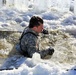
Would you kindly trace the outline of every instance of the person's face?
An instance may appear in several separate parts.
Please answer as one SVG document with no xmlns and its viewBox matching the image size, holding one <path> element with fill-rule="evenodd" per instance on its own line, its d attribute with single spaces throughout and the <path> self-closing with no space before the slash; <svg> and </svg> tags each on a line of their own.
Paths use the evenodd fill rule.
<svg viewBox="0 0 76 75">
<path fill-rule="evenodd" d="M 41 25 L 37 26 L 37 32 L 40 33 L 43 31 L 43 24 L 40 23 L 40 24 Z"/>
</svg>

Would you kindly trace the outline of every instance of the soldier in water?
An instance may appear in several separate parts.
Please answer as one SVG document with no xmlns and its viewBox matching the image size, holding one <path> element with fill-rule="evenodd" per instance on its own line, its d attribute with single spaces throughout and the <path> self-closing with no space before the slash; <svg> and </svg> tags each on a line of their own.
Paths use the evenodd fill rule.
<svg viewBox="0 0 76 75">
<path fill-rule="evenodd" d="M 29 22 L 29 26 L 25 28 L 21 36 L 19 45 L 20 45 L 19 53 L 20 53 L 25 56 L 30 57 L 32 57 L 35 52 L 39 53 L 42 59 L 43 58 L 44 58 L 48 55 L 52 55 L 54 53 L 54 49 L 52 48 L 51 47 L 46 50 L 39 50 L 39 41 L 38 36 L 39 38 L 39 33 L 48 34 L 48 31 L 44 30 L 43 27 L 43 19 L 37 16 L 33 16 L 33 18 L 32 16 Z"/>
</svg>

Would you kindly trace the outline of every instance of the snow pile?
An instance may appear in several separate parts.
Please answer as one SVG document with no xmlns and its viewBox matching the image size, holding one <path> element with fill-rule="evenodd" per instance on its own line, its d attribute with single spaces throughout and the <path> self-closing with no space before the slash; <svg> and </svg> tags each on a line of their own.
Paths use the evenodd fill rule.
<svg viewBox="0 0 76 75">
<path fill-rule="evenodd" d="M 44 28 L 48 29 L 49 33 L 49 35 L 42 35 L 41 42 L 41 48 L 48 48 L 46 47 L 50 46 L 54 47 L 55 51 L 54 55 L 49 59 L 43 60 L 41 59 L 39 54 L 35 53 L 32 58 L 26 58 L 22 56 L 16 55 L 7 59 L 2 65 L 0 70 L 3 69 L 14 69 L 12 70 L 6 70 L 0 71 L 0 75 L 75 75 L 76 73 L 76 65 L 75 67 L 76 61 L 76 39 L 74 36 L 75 36 L 76 36 L 76 15 L 73 13 L 69 11 L 69 5 L 71 0 L 66 0 L 62 1 L 56 0 L 50 1 L 52 0 L 44 1 L 44 2 L 40 0 L 34 0 L 34 3 L 33 0 L 29 0 L 30 1 L 28 4 L 28 0 L 25 1 L 26 0 L 20 1 L 22 0 L 15 0 L 15 4 L 14 6 L 13 1 L 9 2 L 9 0 L 7 6 L 13 7 L 12 8 L 12 9 L 5 7 L 1 8 L 0 11 L 0 35 L 1 33 L 0 40 L 0 56 L 2 56 L 2 57 L 8 54 L 11 49 L 12 48 L 13 48 L 15 44 L 17 44 L 19 38 L 21 34 L 21 33 L 26 26 L 28 26 L 29 20 L 32 17 L 30 16 L 36 15 L 42 17 L 44 21 Z M 73 34 L 73 36 L 69 35 L 69 34 Z M 48 2 L 47 5 L 46 4 L 45 6 L 46 2 Z M 20 9 L 21 11 L 17 10 Z M 40 5 L 40 6 L 38 5 L 39 3 Z M 46 8 L 43 7 L 47 6 L 46 7 Z M 62 8 L 64 10 L 61 10 Z M 50 4 L 51 1 L 51 6 Z M 11 5 L 8 4 L 10 3 Z M 51 8 L 49 7 L 52 6 Z M 59 9 L 60 7 L 61 9 Z M 14 48 L 13 50 L 15 50 Z M 20 3 L 17 3 L 18 2 Z M 25 4 L 27 5 L 24 5 Z M 14 7 L 16 8 L 13 8 Z M 22 11 L 23 10 L 25 11 Z M 69 33 L 66 33 L 67 32 Z"/>
</svg>

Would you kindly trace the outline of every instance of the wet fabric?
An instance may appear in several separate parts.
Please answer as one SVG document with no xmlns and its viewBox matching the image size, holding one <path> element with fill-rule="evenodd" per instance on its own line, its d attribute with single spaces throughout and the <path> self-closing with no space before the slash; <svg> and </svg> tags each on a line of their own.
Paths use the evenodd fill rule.
<svg viewBox="0 0 76 75">
<path fill-rule="evenodd" d="M 18 51 L 21 53 L 25 56 L 32 57 L 35 52 L 38 52 L 40 54 L 41 58 L 43 58 L 47 56 L 48 55 L 52 55 L 54 51 L 54 49 L 50 48 L 46 50 L 39 50 L 39 41 L 38 37 L 39 37 L 38 33 L 34 31 L 30 28 L 26 27 L 28 28 L 24 29 L 23 33 L 20 39 L 20 45 L 21 51 Z"/>
</svg>

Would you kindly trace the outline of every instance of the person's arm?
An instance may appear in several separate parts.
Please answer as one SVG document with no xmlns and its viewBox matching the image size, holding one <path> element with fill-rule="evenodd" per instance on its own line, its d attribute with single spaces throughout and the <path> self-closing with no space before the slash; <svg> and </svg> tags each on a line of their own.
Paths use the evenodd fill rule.
<svg viewBox="0 0 76 75">
<path fill-rule="evenodd" d="M 29 56 L 32 57 L 34 53 L 40 51 L 37 49 L 39 49 L 37 41 L 38 40 L 37 37 L 31 34 L 31 37 L 27 37 L 30 39 L 28 39 L 27 50 Z"/>
<path fill-rule="evenodd" d="M 54 53 L 54 49 L 53 48 L 49 48 L 46 50 L 39 51 L 39 47 L 38 44 L 40 44 L 36 41 L 38 41 L 38 38 L 36 36 L 32 35 L 30 36 L 32 37 L 28 37 L 27 42 L 28 42 L 27 45 L 27 50 L 29 57 L 32 57 L 35 52 L 39 53 L 41 57 L 42 58 L 46 57 L 48 55 L 52 55 Z"/>
</svg>

